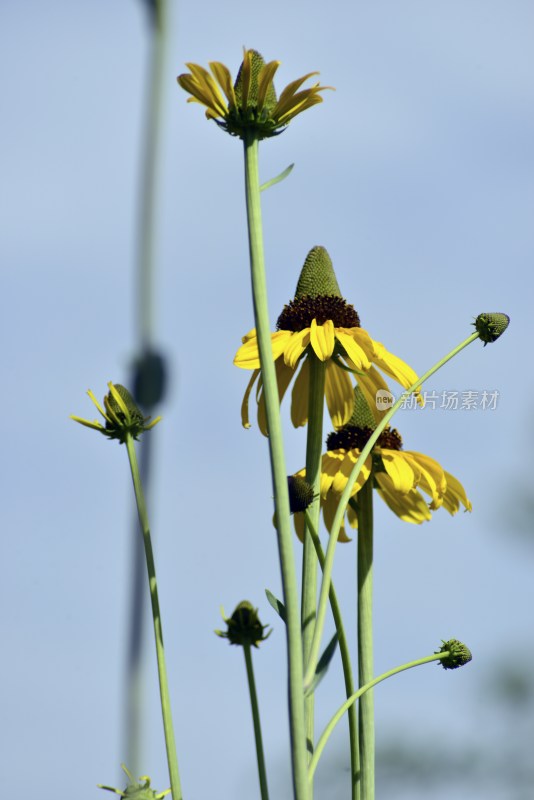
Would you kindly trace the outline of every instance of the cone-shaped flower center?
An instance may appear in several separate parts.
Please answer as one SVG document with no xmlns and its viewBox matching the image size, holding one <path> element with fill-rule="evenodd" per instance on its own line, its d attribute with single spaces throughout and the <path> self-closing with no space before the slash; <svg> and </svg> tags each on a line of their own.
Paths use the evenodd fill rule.
<svg viewBox="0 0 534 800">
<path fill-rule="evenodd" d="M 342 297 L 330 257 L 326 249 L 322 246 L 314 246 L 309 252 L 300 273 L 295 295 L 296 299 L 306 296 L 314 297 L 321 296 L 331 296 Z"/>
<path fill-rule="evenodd" d="M 241 110 L 244 110 L 243 105 L 248 110 L 254 109 L 258 107 L 259 84 L 259 78 L 261 71 L 265 64 L 263 57 L 254 49 L 248 51 L 247 57 L 250 59 L 250 71 L 248 75 L 244 72 L 244 62 L 241 63 L 234 86 L 235 95 L 237 107 Z M 267 118 L 276 105 L 277 101 L 276 93 L 272 82 L 268 88 L 263 106 L 264 110 L 264 117 Z M 245 75 L 248 80 L 248 87 L 244 86 L 245 80 Z"/>
<path fill-rule="evenodd" d="M 363 450 L 369 439 L 373 433 L 373 429 L 369 427 L 362 428 L 349 424 L 339 430 L 329 434 L 326 440 L 326 446 L 328 451 L 341 449 L 346 450 Z M 391 450 L 402 450 L 402 439 L 397 430 L 388 428 L 382 432 L 377 441 L 376 446 Z"/>
</svg>

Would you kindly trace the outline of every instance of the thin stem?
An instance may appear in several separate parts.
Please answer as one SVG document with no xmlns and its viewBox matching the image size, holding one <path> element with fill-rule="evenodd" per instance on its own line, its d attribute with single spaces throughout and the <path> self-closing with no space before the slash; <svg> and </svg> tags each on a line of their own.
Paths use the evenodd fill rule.
<svg viewBox="0 0 534 800">
<path fill-rule="evenodd" d="M 336 545 L 346 509 L 352 493 L 352 489 L 367 457 L 382 432 L 398 409 L 411 393 L 419 389 L 423 384 L 427 380 L 458 353 L 478 338 L 479 334 L 475 332 L 466 339 L 432 367 L 407 390 L 402 394 L 392 407 L 384 416 L 367 442 L 353 468 L 339 502 L 333 522 L 328 543 L 319 600 L 317 617 L 310 658 L 307 664 L 304 682 L 305 688 L 309 686 L 315 672 L 319 655 L 324 627 L 326 610 L 326 604 L 333 567 Z"/>
<path fill-rule="evenodd" d="M 312 353 L 308 356 L 309 362 L 308 418 L 306 456 L 306 480 L 314 489 L 314 499 L 305 516 L 310 518 L 316 531 L 319 525 L 320 505 L 321 454 L 322 448 L 325 374 L 325 364 Z M 304 664 L 306 663 L 310 652 L 315 624 L 317 599 L 317 557 L 310 533 L 305 529 L 303 547 L 301 614 L 302 618 L 303 653 Z M 314 697 L 312 693 L 306 699 L 307 746 L 310 759 L 313 752 L 314 740 Z"/>
<path fill-rule="evenodd" d="M 311 781 L 323 750 L 327 742 L 335 727 L 348 709 L 362 696 L 379 683 L 403 671 L 434 661 L 441 660 L 450 655 L 450 651 L 446 651 L 435 654 L 401 665 L 390 670 L 373 679 L 368 683 L 357 690 L 340 708 L 333 716 L 327 725 L 317 744 L 312 760 L 309 767 L 309 780 Z"/>
<path fill-rule="evenodd" d="M 369 683 L 372 679 L 374 671 L 373 664 L 373 623 L 372 619 L 373 567 L 373 477 L 372 472 L 358 494 L 357 578 L 358 590 L 358 645 L 359 683 L 360 687 Z M 365 800 L 373 800 L 375 792 L 375 741 L 374 718 L 374 700 L 373 691 L 368 691 L 360 698 L 359 729 L 359 737 L 361 776 L 361 792 Z"/>
<path fill-rule="evenodd" d="M 243 647 L 249 688 L 255 738 L 259 780 L 261 796 L 262 800 L 268 800 L 268 794 L 267 779 L 263 747 L 260 717 L 254 675 L 251 649 L 251 645 L 244 644 Z"/>
<path fill-rule="evenodd" d="M 140 479 L 133 438 L 129 434 L 126 438 L 126 444 L 134 487 L 139 518 L 145 549 L 154 628 L 154 630 L 162 711 L 167 757 L 171 786 L 172 800 L 182 800 L 182 794 L 179 775 L 173 726 L 164 650 L 162 625 L 156 577 L 156 573 L 146 506 L 142 485 Z"/>
<path fill-rule="evenodd" d="M 342 618 L 341 611 L 333 583 L 330 584 L 329 598 L 332 614 L 336 628 L 345 684 L 347 699 L 355 692 L 355 688 L 349 648 Z M 360 763 L 358 737 L 358 724 L 357 707 L 354 702 L 348 710 L 351 768 L 351 794 L 352 800 L 359 800 L 360 794 Z M 308 530 L 313 542 L 321 569 L 323 569 L 325 560 L 324 553 L 319 537 L 311 519 L 306 512 Z"/>
<path fill-rule="evenodd" d="M 307 773 L 306 735 L 304 709 L 303 680 L 303 663 L 300 619 L 286 471 L 280 415 L 278 386 L 272 352 L 263 249 L 263 239 L 258 168 L 258 141 L 252 136 L 244 140 L 245 166 L 245 183 L 253 302 L 267 419 L 279 554 L 283 593 L 287 617 L 286 631 L 288 652 L 288 673 L 289 713 L 293 783 L 296 800 L 309 800 Z"/>
</svg>

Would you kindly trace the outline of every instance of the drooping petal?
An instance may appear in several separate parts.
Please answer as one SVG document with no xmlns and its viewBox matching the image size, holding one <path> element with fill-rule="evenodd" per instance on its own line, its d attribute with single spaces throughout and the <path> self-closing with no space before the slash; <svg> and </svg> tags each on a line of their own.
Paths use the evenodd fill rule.
<svg viewBox="0 0 534 800">
<path fill-rule="evenodd" d="M 403 454 L 405 459 L 411 460 L 419 468 L 419 474 L 417 480 L 418 486 L 430 496 L 436 508 L 442 505 L 443 497 L 447 485 L 444 470 L 438 462 L 428 456 L 417 452 L 405 451 Z"/>
<path fill-rule="evenodd" d="M 290 337 L 284 348 L 284 359 L 286 364 L 294 369 L 296 366 L 298 361 L 310 342 L 310 328 L 306 328 L 301 331 L 293 332 L 284 331 L 284 333 L 290 333 Z"/>
<path fill-rule="evenodd" d="M 260 374 L 260 370 L 256 368 L 253 372 L 250 380 L 247 386 L 243 399 L 241 407 L 241 412 L 242 426 L 247 429 L 250 428 L 249 411 L 249 400 L 252 389 L 257 379 Z"/>
<path fill-rule="evenodd" d="M 303 362 L 292 390 L 291 411 L 291 420 L 294 427 L 301 427 L 305 425 L 308 419 L 308 405 L 309 383 L 309 363 L 306 358 Z"/>
<path fill-rule="evenodd" d="M 332 485 L 335 476 L 339 469 L 346 455 L 346 450 L 335 450 L 333 451 L 328 451 L 322 456 L 320 486 L 320 493 L 322 498 L 325 499 Z"/>
<path fill-rule="evenodd" d="M 354 449 L 346 452 L 344 460 L 342 461 L 338 470 L 334 477 L 331 488 L 334 493 L 341 494 L 344 490 L 354 466 L 360 455 L 359 451 Z M 357 493 L 365 483 L 369 477 L 372 464 L 372 456 L 369 454 L 362 467 L 351 492 L 351 496 Z"/>
<path fill-rule="evenodd" d="M 295 529 L 298 539 L 302 542 L 304 541 L 305 527 L 305 512 L 296 512 L 293 516 Z"/>
<path fill-rule="evenodd" d="M 443 500 L 443 505 L 452 516 L 458 511 L 461 502 L 467 512 L 472 510 L 472 505 L 466 495 L 465 490 L 461 483 L 452 475 L 444 470 L 445 477 L 447 482 L 447 488 Z"/>
<path fill-rule="evenodd" d="M 327 405 L 333 423 L 336 428 L 340 428 L 348 422 L 352 414 L 354 402 L 353 385 L 349 373 L 336 365 L 331 359 L 326 362 L 325 387 L 325 393 Z"/>
<path fill-rule="evenodd" d="M 387 410 L 386 408 L 378 408 L 377 403 L 377 393 L 379 390 L 383 392 L 389 392 L 388 386 L 378 371 L 372 365 L 369 370 L 362 374 L 356 376 L 356 380 L 361 390 L 365 400 L 376 422 L 380 422 Z"/>
<path fill-rule="evenodd" d="M 402 456 L 400 452 L 393 450 L 381 449 L 381 458 L 388 476 L 389 476 L 396 491 L 405 494 L 414 489 L 416 482 L 416 476 L 411 466 Z"/>
<path fill-rule="evenodd" d="M 414 489 L 405 494 L 400 494 L 394 485 L 388 474 L 378 472 L 376 476 L 378 487 L 378 493 L 394 513 L 403 521 L 418 524 L 431 519 L 431 514 L 425 501 L 421 494 Z"/>
<path fill-rule="evenodd" d="M 327 320 L 322 325 L 318 325 L 315 318 L 311 322 L 310 337 L 310 343 L 317 357 L 323 362 L 331 358 L 335 344 L 335 338 L 334 325 L 332 320 Z"/>
<path fill-rule="evenodd" d="M 347 329 L 338 328 L 336 331 L 336 337 L 344 349 L 348 357 L 352 363 L 354 369 L 361 370 L 368 370 L 372 365 L 365 351 L 357 341 L 359 328 Z"/>
<path fill-rule="evenodd" d="M 295 371 L 285 365 L 283 359 L 279 358 L 275 363 L 275 367 L 280 405 Z M 260 380 L 258 384 L 258 391 L 257 395 L 258 407 L 258 425 L 263 435 L 268 436 L 268 428 L 267 424 L 265 400 L 262 381 L 260 375 Z"/>
<path fill-rule="evenodd" d="M 326 528 L 330 532 L 332 528 L 339 501 L 339 497 L 332 493 L 329 493 L 322 506 L 323 512 L 323 517 Z M 351 541 L 350 537 L 348 537 L 345 528 L 344 522 L 343 520 L 337 541 L 346 543 Z"/>
</svg>

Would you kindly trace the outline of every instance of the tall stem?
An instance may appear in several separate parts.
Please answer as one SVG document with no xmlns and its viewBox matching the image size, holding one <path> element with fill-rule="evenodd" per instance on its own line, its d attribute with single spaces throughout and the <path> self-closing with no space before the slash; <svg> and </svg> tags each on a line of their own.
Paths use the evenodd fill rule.
<svg viewBox="0 0 534 800">
<path fill-rule="evenodd" d="M 316 532 L 319 528 L 321 460 L 323 425 L 325 375 L 325 363 L 319 360 L 313 352 L 308 355 L 309 370 L 308 415 L 306 458 L 306 480 L 314 489 L 314 500 L 307 510 L 307 514 L 310 518 Z M 303 547 L 302 590 L 301 610 L 302 618 L 303 652 L 304 665 L 306 663 L 310 653 L 315 624 L 317 599 L 317 556 L 310 532 L 306 524 Z M 307 747 L 310 759 L 313 752 L 314 742 L 314 697 L 312 693 L 306 700 Z"/>
<path fill-rule="evenodd" d="M 165 659 L 161 616 L 156 577 L 156 573 L 147 510 L 137 462 L 133 437 L 127 435 L 126 441 L 140 524 L 142 532 L 146 558 L 153 620 L 161 702 L 167 757 L 171 786 L 172 800 L 183 800 L 179 775 L 175 741 Z"/>
<path fill-rule="evenodd" d="M 268 793 L 267 778 L 264 755 L 259 711 L 252 660 L 251 644 L 244 644 L 243 647 L 248 681 L 255 738 L 260 790 L 262 800 L 268 800 L 269 796 Z"/>
<path fill-rule="evenodd" d="M 358 508 L 357 565 L 358 600 L 358 644 L 359 684 L 361 688 L 373 679 L 373 631 L 372 608 L 373 574 L 373 471 L 357 495 Z M 374 800 L 375 786 L 375 742 L 374 719 L 374 691 L 367 691 L 359 701 L 359 735 L 361 778 L 361 796 L 367 800 Z"/>
<path fill-rule="evenodd" d="M 268 431 L 277 533 L 283 593 L 287 617 L 286 631 L 288 654 L 289 719 L 290 727 L 293 785 L 296 800 L 309 800 L 307 773 L 306 736 L 303 691 L 303 662 L 300 618 L 287 481 L 280 416 L 278 387 L 272 352 L 264 260 L 258 160 L 258 141 L 251 135 L 244 140 L 245 169 L 245 184 L 253 303 L 260 358 Z"/>
</svg>

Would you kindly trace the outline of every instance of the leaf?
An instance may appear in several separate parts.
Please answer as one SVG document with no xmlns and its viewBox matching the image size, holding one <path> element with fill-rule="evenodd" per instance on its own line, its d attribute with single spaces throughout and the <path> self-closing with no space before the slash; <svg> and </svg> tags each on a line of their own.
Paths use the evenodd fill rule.
<svg viewBox="0 0 534 800">
<path fill-rule="evenodd" d="M 290 173 L 294 167 L 294 164 L 292 163 L 281 173 L 277 176 L 268 181 L 260 186 L 260 192 L 261 192 L 286 178 Z"/>
<path fill-rule="evenodd" d="M 324 677 L 334 654 L 338 643 L 338 634 L 336 632 L 321 656 L 317 665 L 314 677 L 309 686 L 305 692 L 305 696 L 309 696 L 314 692 L 318 685 Z"/>
<path fill-rule="evenodd" d="M 285 605 L 270 592 L 267 588 L 265 591 L 267 599 L 271 605 L 283 621 L 287 624 L 286 610 Z"/>
</svg>

